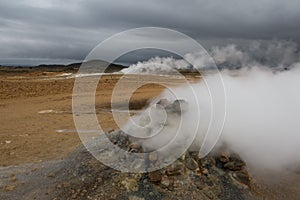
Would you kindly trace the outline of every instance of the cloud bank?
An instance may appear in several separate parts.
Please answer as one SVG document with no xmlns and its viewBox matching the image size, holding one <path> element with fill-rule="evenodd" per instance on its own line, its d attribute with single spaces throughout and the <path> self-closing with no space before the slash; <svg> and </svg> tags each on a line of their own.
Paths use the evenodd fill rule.
<svg viewBox="0 0 300 200">
<path fill-rule="evenodd" d="M 278 39 L 300 41 L 300 24 L 300 3 L 296 0 L 283 1 L 279 0 L 270 0 L 240 1 L 236 0 L 220 1 L 201 0 L 197 1 L 192 0 L 186 1 L 172 0 L 160 1 L 156 0 L 150 1 L 141 1 L 125 0 L 119 1 L 89 0 L 85 1 L 77 0 L 72 1 L 46 0 L 34 1 L 30 0 L 18 1 L 10 1 L 0 0 L 0 59 L 1 63 L 25 62 L 29 63 L 48 62 L 69 62 L 73 60 L 82 60 L 92 48 L 111 35 L 132 28 L 151 26 L 155 26 L 174 29 L 182 32 L 194 38 L 206 47 L 218 44 L 229 43 L 233 41 L 242 44 L 250 40 L 263 40 Z"/>
</svg>

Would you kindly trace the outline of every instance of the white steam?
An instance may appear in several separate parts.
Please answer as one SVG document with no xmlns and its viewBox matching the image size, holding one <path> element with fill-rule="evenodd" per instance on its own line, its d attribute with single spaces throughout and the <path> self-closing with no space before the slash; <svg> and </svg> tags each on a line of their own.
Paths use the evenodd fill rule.
<svg viewBox="0 0 300 200">
<path fill-rule="evenodd" d="M 249 70 L 239 71 L 239 75 L 232 76 L 228 73 L 224 71 L 222 75 L 225 86 L 227 99 L 227 110 L 225 124 L 220 138 L 216 147 L 226 144 L 227 148 L 237 153 L 251 166 L 261 169 L 271 169 L 276 170 L 291 166 L 296 164 L 300 164 L 300 156 L 299 158 L 300 147 L 300 64 L 296 64 L 299 66 L 292 70 L 274 73 L 269 70 L 262 70 L 258 68 L 253 68 Z M 175 88 L 172 95 L 169 91 L 165 91 L 158 99 L 165 98 L 170 100 L 174 100 L 174 93 L 177 99 L 183 99 L 187 101 L 188 107 L 184 109 L 181 118 L 182 127 L 178 129 L 180 118 L 176 115 L 169 112 L 167 121 L 162 131 L 158 134 L 148 139 L 141 139 L 140 141 L 143 146 L 149 150 L 153 150 L 167 144 L 175 136 L 177 129 L 179 141 L 193 136 L 194 132 L 197 131 L 195 140 L 190 149 L 195 150 L 199 150 L 202 144 L 204 135 L 209 125 L 210 115 L 217 115 L 215 120 L 222 120 L 218 109 L 210 113 L 210 97 L 204 80 L 191 86 L 196 92 L 198 103 L 191 95 L 191 90 L 185 87 Z M 153 111 L 151 118 L 160 120 L 154 120 L 147 128 L 147 134 L 151 135 L 162 127 L 161 111 Z M 130 128 L 131 124 L 126 124 L 127 131 L 138 135 L 142 133 L 142 129 L 138 129 Z M 213 75 L 208 75 L 205 79 L 217 80 L 219 76 Z M 201 114 L 198 131 L 195 125 L 199 121 L 198 104 Z M 134 117 L 144 120 L 147 113 L 143 113 L 142 117 L 136 116 Z M 187 145 L 183 140 L 182 144 Z M 218 104 L 213 106 L 218 108 Z"/>
<path fill-rule="evenodd" d="M 139 62 L 136 64 L 131 65 L 130 67 L 126 68 L 121 71 L 122 72 L 126 74 L 139 74 L 143 73 L 152 74 L 165 74 L 171 71 L 169 70 L 172 69 L 186 69 L 190 66 L 189 65 L 185 60 L 175 59 L 171 57 L 164 57 L 162 58 L 158 57 L 154 57 L 147 61 L 141 62 Z"/>
<path fill-rule="evenodd" d="M 244 159 L 252 166 L 260 168 L 279 169 L 300 163 L 299 150 L 300 152 L 300 63 L 297 68 L 289 71 L 280 72 L 275 74 L 270 71 L 267 71 L 256 68 L 246 71 L 240 71 L 238 76 L 231 76 L 225 72 L 222 73 L 223 80 L 225 85 L 227 100 L 227 109 L 225 123 L 219 143 L 224 144 L 229 148 L 240 155 Z M 197 87 L 199 94 L 200 99 L 202 94 L 206 94 L 201 86 L 200 82 Z M 200 108 L 204 108 L 209 105 L 206 105 L 200 100 Z M 188 97 L 188 93 L 183 95 Z M 209 78 L 218 78 L 213 76 Z M 192 108 L 189 112 L 193 112 Z"/>
<path fill-rule="evenodd" d="M 275 169 L 281 169 L 300 163 L 299 150 L 300 152 L 300 64 L 297 64 L 299 68 L 274 74 L 269 71 L 265 71 L 255 68 L 243 74 L 233 77 L 223 73 L 223 79 L 225 84 L 227 99 L 227 112 L 225 124 L 221 138 L 221 142 L 226 143 L 229 148 L 238 153 L 253 166 Z"/>
<path fill-rule="evenodd" d="M 219 67 L 232 68 L 251 67 L 255 66 L 266 67 L 271 67 L 279 69 L 288 68 L 294 63 L 300 62 L 300 56 L 297 44 L 293 42 L 289 41 L 274 41 L 265 43 L 257 41 L 251 43 L 247 46 L 241 47 L 232 44 L 224 47 L 214 47 L 210 50 L 210 54 L 216 63 Z"/>
<path fill-rule="evenodd" d="M 238 70 L 223 70 L 221 73 L 226 92 L 226 118 L 221 136 L 215 149 L 225 144 L 231 150 L 239 154 L 249 165 L 258 169 L 267 169 L 280 170 L 292 166 L 300 165 L 300 68 L 299 55 L 296 51 L 297 47 L 288 43 L 283 44 L 275 43 L 265 47 L 260 44 L 253 44 L 249 53 L 238 49 L 233 45 L 221 48 L 214 48 L 211 52 L 217 64 L 224 63 L 238 65 L 246 67 Z M 162 132 L 149 139 L 140 140 L 141 144 L 151 150 L 158 148 L 168 143 L 172 139 L 181 119 L 182 127 L 178 130 L 179 138 L 190 138 L 196 130 L 196 137 L 190 149 L 199 150 L 201 146 L 212 115 L 216 116 L 215 120 L 222 120 L 222 115 L 218 109 L 220 105 L 213 105 L 215 109 L 211 112 L 210 107 L 210 99 L 208 87 L 216 87 L 212 84 L 207 86 L 204 80 L 190 86 L 175 88 L 172 92 L 166 91 L 157 99 L 151 103 L 152 108 L 159 99 L 167 99 L 171 101 L 178 99 L 184 99 L 188 105 L 183 111 L 180 119 L 171 113 L 167 112 L 168 118 Z M 148 135 L 152 135 L 158 128 L 162 126 L 161 111 L 153 111 L 151 118 L 160 120 L 154 121 L 147 127 Z M 201 58 L 201 53 L 185 55 L 194 57 L 195 66 L 205 66 L 206 60 Z M 219 76 L 215 74 L 209 74 L 204 77 L 211 83 L 218 82 Z M 137 135 L 141 133 L 140 129 L 130 128 L 132 124 L 127 124 L 125 129 Z M 185 66 L 182 62 L 174 62 L 165 58 L 175 69 Z M 136 65 L 139 70 L 143 69 L 143 62 Z M 200 128 L 196 129 L 194 124 L 199 121 Z M 280 68 L 289 68 L 289 70 L 271 70 Z M 191 93 L 193 89 L 197 97 L 196 100 Z M 136 119 L 145 117 L 146 113 L 141 116 L 135 116 Z M 199 118 L 198 108 L 200 109 L 201 117 Z M 159 62 L 157 58 L 151 61 Z M 223 102 L 213 101 L 218 104 Z"/>
<path fill-rule="evenodd" d="M 274 41 L 265 42 L 261 41 L 255 41 L 247 45 L 240 46 L 233 44 L 221 47 L 215 46 L 208 50 L 208 52 L 195 52 L 184 55 L 183 59 L 177 59 L 170 57 L 154 57 L 147 61 L 139 62 L 130 66 L 127 68 L 122 70 L 121 73 L 138 74 L 144 73 L 149 74 L 167 74 L 172 69 L 191 69 L 193 67 L 200 70 L 213 68 L 211 59 L 208 54 L 211 56 L 219 69 L 229 69 L 250 68 L 254 66 L 271 68 L 278 70 L 288 69 L 292 67 L 294 63 L 300 62 L 300 55 L 298 47 L 296 43 L 289 41 Z M 188 59 L 191 63 L 186 62 Z"/>
</svg>

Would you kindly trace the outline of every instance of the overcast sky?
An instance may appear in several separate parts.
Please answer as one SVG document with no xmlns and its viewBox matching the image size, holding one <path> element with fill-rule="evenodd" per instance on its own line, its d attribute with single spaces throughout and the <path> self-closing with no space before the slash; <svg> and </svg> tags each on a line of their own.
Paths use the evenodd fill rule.
<svg viewBox="0 0 300 200">
<path fill-rule="evenodd" d="M 0 0 L 0 64 L 27 64 L 50 63 L 68 63 L 82 60 L 92 48 L 111 35 L 132 28 L 151 26 L 155 26 L 174 29 L 182 32 L 196 39 L 205 46 L 216 45 L 236 41 L 248 41 L 260 39 L 267 40 L 276 39 L 293 40 L 299 43 L 300 39 L 300 0 L 254 0 L 250 1 L 232 0 L 151 0 L 144 1 L 140 0 L 111 0 L 107 1 L 97 0 Z"/>
</svg>

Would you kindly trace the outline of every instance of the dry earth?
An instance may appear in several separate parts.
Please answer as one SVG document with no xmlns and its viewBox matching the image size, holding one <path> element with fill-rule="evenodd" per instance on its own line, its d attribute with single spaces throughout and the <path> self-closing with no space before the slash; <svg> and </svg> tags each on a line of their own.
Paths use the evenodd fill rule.
<svg viewBox="0 0 300 200">
<path fill-rule="evenodd" d="M 74 83 L 74 79 L 61 76 L 57 73 L 53 72 L 12 74 L 0 76 L 0 123 L 1 127 L 0 136 L 0 166 L 16 165 L 25 163 L 40 162 L 45 160 L 62 158 L 77 147 L 81 142 L 75 130 L 72 114 L 72 91 Z M 113 119 L 110 109 L 111 94 L 115 84 L 121 76 L 118 75 L 107 75 L 102 77 L 98 86 L 96 96 L 96 104 L 97 114 L 102 127 L 107 130 L 118 128 Z M 144 106 L 148 100 L 160 94 L 164 87 L 157 84 L 148 84 L 135 91 L 130 101 L 130 107 L 133 109 L 138 109 Z M 133 76 L 125 80 L 127 87 L 129 84 L 133 85 L 144 80 L 153 80 L 175 86 L 184 82 L 180 79 L 155 76 Z M 120 95 L 120 106 L 123 102 L 122 95 Z M 187 78 L 193 80 L 193 76 L 187 76 Z M 127 93 L 126 88 L 125 86 L 122 92 Z M 69 130 L 61 133 L 57 130 Z"/>
</svg>

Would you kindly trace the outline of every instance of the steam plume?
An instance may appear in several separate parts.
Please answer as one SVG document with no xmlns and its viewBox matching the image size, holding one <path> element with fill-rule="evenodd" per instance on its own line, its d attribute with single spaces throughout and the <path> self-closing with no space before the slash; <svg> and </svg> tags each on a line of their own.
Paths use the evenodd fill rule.
<svg viewBox="0 0 300 200">
<path fill-rule="evenodd" d="M 292 68 L 295 63 L 300 62 L 300 52 L 297 44 L 291 41 L 275 41 L 254 41 L 247 45 L 240 46 L 235 44 L 230 44 L 226 46 L 215 46 L 208 50 L 209 55 L 212 57 L 219 69 L 233 69 L 257 67 L 262 67 L 271 68 L 274 70 L 282 70 Z M 123 73 L 140 74 L 138 73 L 157 74 L 165 74 L 169 72 L 170 68 L 177 69 L 190 69 L 192 66 L 200 70 L 212 68 L 211 61 L 206 52 L 193 52 L 185 55 L 183 59 L 175 59 L 171 57 L 154 57 L 147 61 L 139 62 L 130 66 L 129 68 L 121 70 Z M 185 60 L 192 61 L 188 64 Z"/>
<path fill-rule="evenodd" d="M 300 149 L 300 71 L 299 55 L 296 50 L 295 46 L 284 45 L 275 43 L 270 46 L 262 48 L 259 44 L 253 46 L 252 52 L 244 52 L 238 49 L 233 45 L 221 48 L 214 48 L 212 54 L 217 63 L 229 63 L 248 67 L 237 70 L 225 70 L 221 71 L 222 77 L 226 91 L 227 101 L 226 105 L 227 109 L 225 124 L 216 148 L 224 144 L 233 151 L 237 153 L 251 166 L 261 169 L 268 169 L 281 170 L 287 167 L 300 164 L 300 159 L 299 155 Z M 193 144 L 190 148 L 198 151 L 203 141 L 205 131 L 209 125 L 209 120 L 211 115 L 217 116 L 217 121 L 220 114 L 218 109 L 210 113 L 209 107 L 210 101 L 210 97 L 204 81 L 200 82 L 192 85 L 192 89 L 196 91 L 197 99 L 197 103 L 191 96 L 191 90 L 186 87 L 175 88 L 172 92 L 166 91 L 157 99 L 164 99 L 175 100 L 174 95 L 179 99 L 184 99 L 188 105 L 183 111 L 181 120 L 184 128 L 179 130 L 180 138 L 186 138 L 191 136 L 195 130 L 193 123 L 199 119 L 196 106 L 199 105 L 201 116 L 195 139 Z M 159 134 L 152 139 L 148 140 L 142 140 L 143 145 L 149 148 L 155 148 L 164 144 L 174 136 L 174 128 L 164 128 L 163 134 Z M 150 124 L 150 132 L 161 125 L 161 119 Z M 205 63 L 199 54 L 195 59 L 199 66 Z M 210 74 L 205 77 L 211 80 L 218 79 L 217 74 Z M 284 67 L 290 68 L 290 70 L 274 71 L 273 67 L 279 68 Z M 178 119 L 173 116 L 171 121 L 175 121 L 176 125 Z M 150 104 L 154 105 L 159 100 L 156 100 Z M 277 53 L 281 47 L 281 55 Z M 276 65 L 272 59 L 278 60 Z M 144 63 L 139 63 L 141 69 Z M 129 130 L 135 133 L 135 128 Z M 125 126 L 130 128 L 130 123 Z M 186 65 L 178 65 L 179 68 Z M 214 87 L 212 84 L 207 87 Z M 138 135 L 139 130 L 134 134 Z M 173 63 L 176 67 L 177 62 Z M 271 57 L 277 55 L 280 57 Z M 160 119 L 158 115 L 156 119 Z"/>
</svg>

